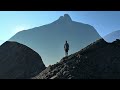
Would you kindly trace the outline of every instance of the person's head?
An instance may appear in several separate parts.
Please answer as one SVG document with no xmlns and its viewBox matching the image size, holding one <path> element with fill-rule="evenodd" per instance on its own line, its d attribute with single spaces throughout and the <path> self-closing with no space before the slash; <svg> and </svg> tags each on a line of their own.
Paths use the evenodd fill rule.
<svg viewBox="0 0 120 90">
<path fill-rule="evenodd" d="M 67 39 L 66 42 L 67 44 Z"/>
</svg>

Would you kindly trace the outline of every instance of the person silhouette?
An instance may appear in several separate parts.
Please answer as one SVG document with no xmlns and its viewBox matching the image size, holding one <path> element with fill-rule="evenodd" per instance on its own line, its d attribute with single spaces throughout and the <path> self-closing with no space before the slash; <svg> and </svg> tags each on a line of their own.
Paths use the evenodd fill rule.
<svg viewBox="0 0 120 90">
<path fill-rule="evenodd" d="M 68 56 L 69 44 L 68 45 L 67 40 L 64 45 L 65 55 L 66 56 Z"/>
</svg>

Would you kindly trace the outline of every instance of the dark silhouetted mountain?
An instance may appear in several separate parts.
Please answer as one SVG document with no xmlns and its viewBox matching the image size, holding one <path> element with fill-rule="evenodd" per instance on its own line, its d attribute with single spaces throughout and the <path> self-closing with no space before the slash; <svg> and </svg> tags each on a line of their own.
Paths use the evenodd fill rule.
<svg viewBox="0 0 120 90">
<path fill-rule="evenodd" d="M 0 46 L 0 79 L 28 79 L 34 76 L 35 76 L 43 70 L 45 69 L 45 65 L 44 65 L 42 60 L 38 53 L 37 53 L 28 47 L 19 43 L 15 42 L 10 42 L 8 41 L 4 43 Z"/>
<path fill-rule="evenodd" d="M 49 24 L 38 27 L 32 28 L 33 29 L 26 30 L 19 32 L 10 39 L 10 41 L 16 41 L 20 43 L 24 44 L 28 46 L 34 50 L 39 53 L 44 61 L 43 62 L 47 65 L 54 64 L 58 61 L 55 60 L 60 60 L 64 55 L 64 44 L 66 40 L 67 40 L 70 45 L 70 49 L 69 54 L 73 53 L 88 45 L 98 39 L 101 38 L 99 34 L 97 32 L 93 26 L 86 24 L 85 24 L 78 22 L 72 21 L 71 17 L 67 14 L 63 15 L 65 16 L 62 16 L 57 20 Z"/>
<path fill-rule="evenodd" d="M 48 66 L 47 68 L 35 77 L 31 78 L 34 79 L 120 79 L 120 40 L 115 41 L 112 43 L 108 43 L 102 39 L 100 39 L 84 48 L 78 52 L 75 53 L 67 57 L 64 57 L 61 61 L 56 64 Z"/>
<path fill-rule="evenodd" d="M 108 42 L 112 42 L 116 40 L 116 39 L 120 39 L 120 30 L 116 31 L 115 31 L 109 34 L 104 37 L 104 40 Z"/>
</svg>

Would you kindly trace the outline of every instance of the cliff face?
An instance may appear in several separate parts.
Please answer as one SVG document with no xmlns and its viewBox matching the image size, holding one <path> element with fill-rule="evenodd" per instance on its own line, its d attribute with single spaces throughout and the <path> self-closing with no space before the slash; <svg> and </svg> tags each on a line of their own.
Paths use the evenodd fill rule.
<svg viewBox="0 0 120 90">
<path fill-rule="evenodd" d="M 41 72 L 41 71 L 45 69 L 45 66 L 40 56 L 34 51 L 28 47 L 22 44 L 15 42 L 10 42 L 8 41 L 6 42 L 0 46 L 0 79 L 27 79 L 32 77 L 36 75 Z"/>
<path fill-rule="evenodd" d="M 120 79 L 120 41 L 118 40 L 112 43 L 108 43 L 106 42 L 102 39 L 99 40 L 91 44 L 85 48 L 67 57 L 64 57 L 61 61 L 56 64 L 50 66 L 44 70 L 39 74 L 35 77 L 32 78 L 35 79 Z"/>
</svg>

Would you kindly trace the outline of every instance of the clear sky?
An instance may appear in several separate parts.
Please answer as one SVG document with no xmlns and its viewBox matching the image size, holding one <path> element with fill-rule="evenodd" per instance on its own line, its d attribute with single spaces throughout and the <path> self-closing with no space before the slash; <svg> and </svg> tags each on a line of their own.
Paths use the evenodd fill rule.
<svg viewBox="0 0 120 90">
<path fill-rule="evenodd" d="M 16 33 L 24 29 L 27 29 L 40 26 L 51 23 L 52 22 L 58 19 L 59 17 L 64 15 L 65 14 L 69 14 L 71 16 L 72 20 L 84 23 L 89 24 L 95 27 L 95 28 L 101 36 L 104 36 L 112 32 L 113 31 L 120 30 L 120 11 L 0 11 L 0 40 L 7 40 L 11 37 Z"/>
</svg>

